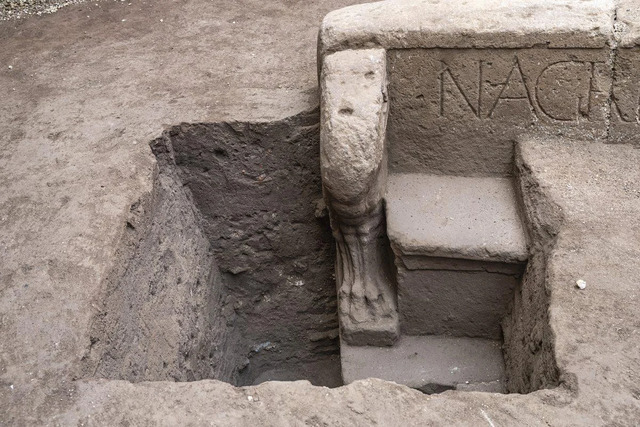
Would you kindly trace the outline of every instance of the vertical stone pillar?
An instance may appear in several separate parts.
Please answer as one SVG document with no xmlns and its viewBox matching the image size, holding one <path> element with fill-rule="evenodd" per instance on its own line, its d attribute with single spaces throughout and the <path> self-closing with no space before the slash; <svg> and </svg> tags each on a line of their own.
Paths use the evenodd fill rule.
<svg viewBox="0 0 640 427">
<path fill-rule="evenodd" d="M 341 338 L 351 345 L 392 345 L 399 333 L 395 291 L 386 264 L 385 229 L 383 209 L 383 198 L 386 180 L 385 134 L 387 117 L 386 70 L 386 52 L 382 49 L 341 51 L 324 57 L 321 74 L 322 99 L 321 104 L 321 167 L 324 192 L 330 212 L 332 227 L 337 246 L 336 277 L 338 291 Z"/>
</svg>

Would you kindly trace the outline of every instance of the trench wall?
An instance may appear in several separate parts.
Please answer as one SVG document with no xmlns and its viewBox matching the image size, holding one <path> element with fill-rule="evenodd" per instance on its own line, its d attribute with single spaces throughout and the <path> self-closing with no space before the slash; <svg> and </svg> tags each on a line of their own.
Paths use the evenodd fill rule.
<svg viewBox="0 0 640 427">
<path fill-rule="evenodd" d="M 281 121 L 260 123 L 219 123 L 183 124 L 170 128 L 150 144 L 158 163 L 158 172 L 153 196 L 132 208 L 133 219 L 126 224 L 128 244 L 124 244 L 121 266 L 113 273 L 94 323 L 91 349 L 83 365 L 84 376 L 140 381 L 218 379 L 242 386 L 270 379 L 288 380 L 307 379 L 316 385 L 340 386 L 338 332 L 335 284 L 333 270 L 334 249 L 326 210 L 322 201 L 318 150 L 319 130 L 317 109 Z"/>
<path fill-rule="evenodd" d="M 227 295 L 234 307 L 235 323 L 245 345 L 246 364 L 240 372 L 239 384 L 250 384 L 269 371 L 273 379 L 309 379 L 314 384 L 335 385 L 340 384 L 338 334 L 335 282 L 333 275 L 334 252 L 328 219 L 322 200 L 318 145 L 319 137 L 319 113 L 315 109 L 281 121 L 260 123 L 232 123 L 184 124 L 169 130 L 169 137 L 175 152 L 175 165 L 181 180 L 191 193 L 203 219 L 203 229 L 209 240 L 223 278 Z"/>
<path fill-rule="evenodd" d="M 125 243 L 120 254 L 120 264 L 112 274 L 101 301 L 95 302 L 100 312 L 95 316 L 91 336 L 91 350 L 84 360 L 83 372 L 85 376 L 135 381 L 191 381 L 206 378 L 214 378 L 234 382 L 240 362 L 239 342 L 233 327 L 233 311 L 225 297 L 221 276 L 212 254 L 209 242 L 200 226 L 201 220 L 189 193 L 183 186 L 173 167 L 173 153 L 166 134 L 152 142 L 159 162 L 153 192 L 148 199 L 140 201 L 132 206 L 130 218 L 125 225 Z"/>
<path fill-rule="evenodd" d="M 515 146 L 515 157 L 516 191 L 529 237 L 530 247 L 530 257 L 522 281 L 515 291 L 514 296 L 502 324 L 504 339 L 504 352 L 508 391 L 512 393 L 528 393 L 536 390 L 555 387 L 561 382 L 569 382 L 567 377 L 562 378 L 555 357 L 555 336 L 550 326 L 549 311 L 551 295 L 547 265 L 556 245 L 556 239 L 563 217 L 562 211 L 548 196 L 535 179 L 533 174 L 522 157 L 518 145 Z M 570 387 L 576 384 L 566 384 Z"/>
</svg>

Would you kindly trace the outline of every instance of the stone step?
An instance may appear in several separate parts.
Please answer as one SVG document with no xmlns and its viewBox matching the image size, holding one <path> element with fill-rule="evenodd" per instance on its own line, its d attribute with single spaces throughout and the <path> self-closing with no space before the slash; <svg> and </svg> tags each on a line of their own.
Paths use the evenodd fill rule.
<svg viewBox="0 0 640 427">
<path fill-rule="evenodd" d="M 401 333 L 407 335 L 438 335 L 481 338 L 500 340 L 502 336 L 502 321 L 520 279 L 519 275 L 466 270 L 459 271 L 447 270 L 409 270 L 398 264 L 397 284 L 399 320 Z"/>
<path fill-rule="evenodd" d="M 435 393 L 451 389 L 474 391 L 505 392 L 505 380 L 504 364 L 500 341 L 475 338 L 460 338 L 441 336 L 402 336 L 393 347 L 353 346 L 341 342 L 341 355 L 342 375 L 345 385 L 360 379 L 377 378 L 395 382 L 429 393 Z"/>
<path fill-rule="evenodd" d="M 527 243 L 524 229 L 518 211 L 515 191 L 511 178 L 446 176 L 423 174 L 390 174 L 388 181 L 386 198 L 387 231 L 396 255 L 420 255 L 424 256 L 512 263 L 524 262 L 527 258 Z"/>
<path fill-rule="evenodd" d="M 420 174 L 390 174 L 386 198 L 387 231 L 395 257 L 400 330 L 403 335 L 441 335 L 499 340 L 502 336 L 501 322 L 523 273 L 527 256 L 527 243 L 525 233 L 518 211 L 516 196 L 512 181 L 507 178 L 467 177 Z"/>
</svg>

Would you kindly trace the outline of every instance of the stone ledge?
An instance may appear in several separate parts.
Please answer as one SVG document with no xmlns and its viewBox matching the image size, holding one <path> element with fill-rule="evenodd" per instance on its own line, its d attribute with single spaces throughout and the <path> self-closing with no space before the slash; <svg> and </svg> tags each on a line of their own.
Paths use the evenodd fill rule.
<svg viewBox="0 0 640 427">
<path fill-rule="evenodd" d="M 613 37 L 613 21 L 615 6 L 613 0 L 600 0 L 584 1 L 567 0 L 550 2 L 542 0 L 526 0 L 515 2 L 505 2 L 497 0 L 476 0 L 463 2 L 428 0 L 397 0 L 353 6 L 330 12 L 321 25 L 319 51 L 321 55 L 329 52 L 347 49 L 379 47 L 387 49 L 410 48 L 519 48 L 543 45 L 552 48 L 570 47 L 597 48 L 605 47 Z"/>
<path fill-rule="evenodd" d="M 342 374 L 344 382 L 348 384 L 354 381 L 369 378 L 378 378 L 406 385 L 429 393 L 454 388 L 459 385 L 500 382 L 504 383 L 504 369 L 500 341 L 472 338 L 459 338 L 439 336 L 403 336 L 394 347 L 362 347 L 350 346 L 342 341 L 341 346 Z"/>
<path fill-rule="evenodd" d="M 396 255 L 426 255 L 436 257 L 505 262 L 524 262 L 528 257 L 526 237 L 517 208 L 515 191 L 509 178 L 461 177 L 418 174 L 390 174 L 386 197 L 387 232 Z"/>
</svg>

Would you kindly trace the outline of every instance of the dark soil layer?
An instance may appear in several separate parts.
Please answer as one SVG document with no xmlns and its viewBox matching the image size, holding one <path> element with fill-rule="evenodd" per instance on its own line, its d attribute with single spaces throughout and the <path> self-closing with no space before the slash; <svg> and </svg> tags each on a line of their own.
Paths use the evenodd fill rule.
<svg viewBox="0 0 640 427">
<path fill-rule="evenodd" d="M 238 383 L 242 385 L 253 383 L 256 378 L 307 379 L 316 384 L 339 385 L 338 334 L 334 280 L 332 276 L 333 255 L 331 235 L 327 217 L 322 210 L 322 200 L 318 153 L 319 128 L 318 111 L 312 111 L 279 122 L 263 123 L 236 123 L 184 124 L 168 131 L 181 181 L 189 188 L 203 217 L 203 228 L 211 243 L 213 253 L 222 273 L 227 292 L 235 310 L 235 325 L 246 344 L 247 364 L 240 369 Z M 328 370 L 321 362 L 329 357 L 336 360 L 332 370 Z M 320 364 L 319 372 L 309 372 L 308 364 Z"/>
<path fill-rule="evenodd" d="M 136 249 L 107 291 L 105 310 L 96 317 L 92 351 L 86 375 L 131 380 L 192 380 L 214 378 L 242 385 L 269 380 L 307 379 L 316 385 L 336 386 L 341 385 L 332 244 L 329 224 L 322 200 L 318 154 L 319 127 L 318 111 L 314 110 L 279 122 L 184 124 L 171 128 L 151 144 L 159 166 L 156 192 L 144 216 L 151 218 L 149 226 L 138 225 L 134 219 L 129 227 L 139 240 L 132 239 Z"/>
</svg>

